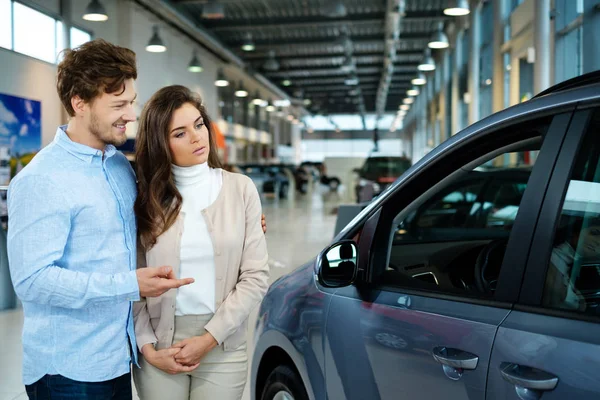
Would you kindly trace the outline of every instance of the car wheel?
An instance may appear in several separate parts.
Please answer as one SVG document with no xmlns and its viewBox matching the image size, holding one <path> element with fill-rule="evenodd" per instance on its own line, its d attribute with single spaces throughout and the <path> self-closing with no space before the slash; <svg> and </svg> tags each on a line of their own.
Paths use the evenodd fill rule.
<svg viewBox="0 0 600 400">
<path fill-rule="evenodd" d="M 261 400 L 308 400 L 308 396 L 301 379 L 295 371 L 286 365 L 280 365 L 273 370 L 267 379 L 262 393 Z"/>
</svg>

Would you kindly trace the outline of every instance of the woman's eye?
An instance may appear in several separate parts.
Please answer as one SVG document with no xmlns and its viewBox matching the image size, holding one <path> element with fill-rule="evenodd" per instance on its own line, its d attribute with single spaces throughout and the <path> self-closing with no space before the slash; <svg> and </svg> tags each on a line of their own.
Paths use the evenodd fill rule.
<svg viewBox="0 0 600 400">
<path fill-rule="evenodd" d="M 180 132 L 175 135 L 176 138 L 180 138 L 184 136 L 184 132 Z"/>
<path fill-rule="evenodd" d="M 203 121 L 202 123 L 200 123 L 196 125 L 196 129 L 198 129 L 198 130 L 202 128 L 204 125 Z"/>
</svg>

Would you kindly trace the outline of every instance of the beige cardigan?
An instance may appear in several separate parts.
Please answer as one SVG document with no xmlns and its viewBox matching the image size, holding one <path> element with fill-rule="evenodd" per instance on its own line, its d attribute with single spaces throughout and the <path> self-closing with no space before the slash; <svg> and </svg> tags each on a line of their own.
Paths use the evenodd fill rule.
<svg viewBox="0 0 600 400">
<path fill-rule="evenodd" d="M 261 224 L 261 208 L 260 199 L 255 185 L 247 176 L 223 171 L 223 181 L 221 190 L 215 202 L 202 211 L 213 243 L 215 258 L 215 314 L 205 327 L 226 350 L 234 350 L 246 342 L 247 320 L 251 311 L 263 297 L 268 287 L 268 258 L 266 241 Z M 133 305 L 137 343 L 140 351 L 145 344 L 154 343 L 157 349 L 169 348 L 173 343 L 176 298 L 177 290 L 173 289 L 156 298 L 144 298 Z M 138 268 L 148 266 L 172 266 L 177 277 L 180 264 L 180 239 L 183 233 L 184 216 L 182 212 L 172 227 L 158 237 L 157 242 L 145 255 L 138 251 Z"/>
</svg>

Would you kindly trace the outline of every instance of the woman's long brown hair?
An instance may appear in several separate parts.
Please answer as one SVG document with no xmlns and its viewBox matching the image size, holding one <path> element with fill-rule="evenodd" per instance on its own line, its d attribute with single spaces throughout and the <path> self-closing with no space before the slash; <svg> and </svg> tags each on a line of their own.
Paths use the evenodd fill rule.
<svg viewBox="0 0 600 400">
<path fill-rule="evenodd" d="M 147 250 L 156 244 L 157 238 L 174 224 L 180 212 L 182 204 L 182 197 L 175 184 L 171 169 L 173 161 L 169 145 L 169 126 L 174 112 L 186 103 L 190 103 L 198 109 L 209 132 L 209 141 L 210 149 L 208 159 L 208 165 L 213 168 L 220 168 L 221 164 L 217 154 L 213 127 L 199 96 L 183 86 L 175 85 L 162 88 L 156 92 L 146 104 L 140 117 L 136 141 L 136 165 L 138 184 L 138 195 L 134 207 L 138 224 L 138 233 L 142 246 Z"/>
</svg>

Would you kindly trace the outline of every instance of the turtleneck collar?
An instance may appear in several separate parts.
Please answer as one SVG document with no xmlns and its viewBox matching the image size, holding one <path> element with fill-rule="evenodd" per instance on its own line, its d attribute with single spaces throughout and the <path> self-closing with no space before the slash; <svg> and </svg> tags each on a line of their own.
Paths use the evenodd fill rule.
<svg viewBox="0 0 600 400">
<path fill-rule="evenodd" d="M 183 186 L 195 184 L 203 181 L 208 183 L 209 171 L 209 167 L 207 162 L 189 167 L 182 167 L 172 164 L 172 171 L 174 178 L 176 186 Z"/>
</svg>

